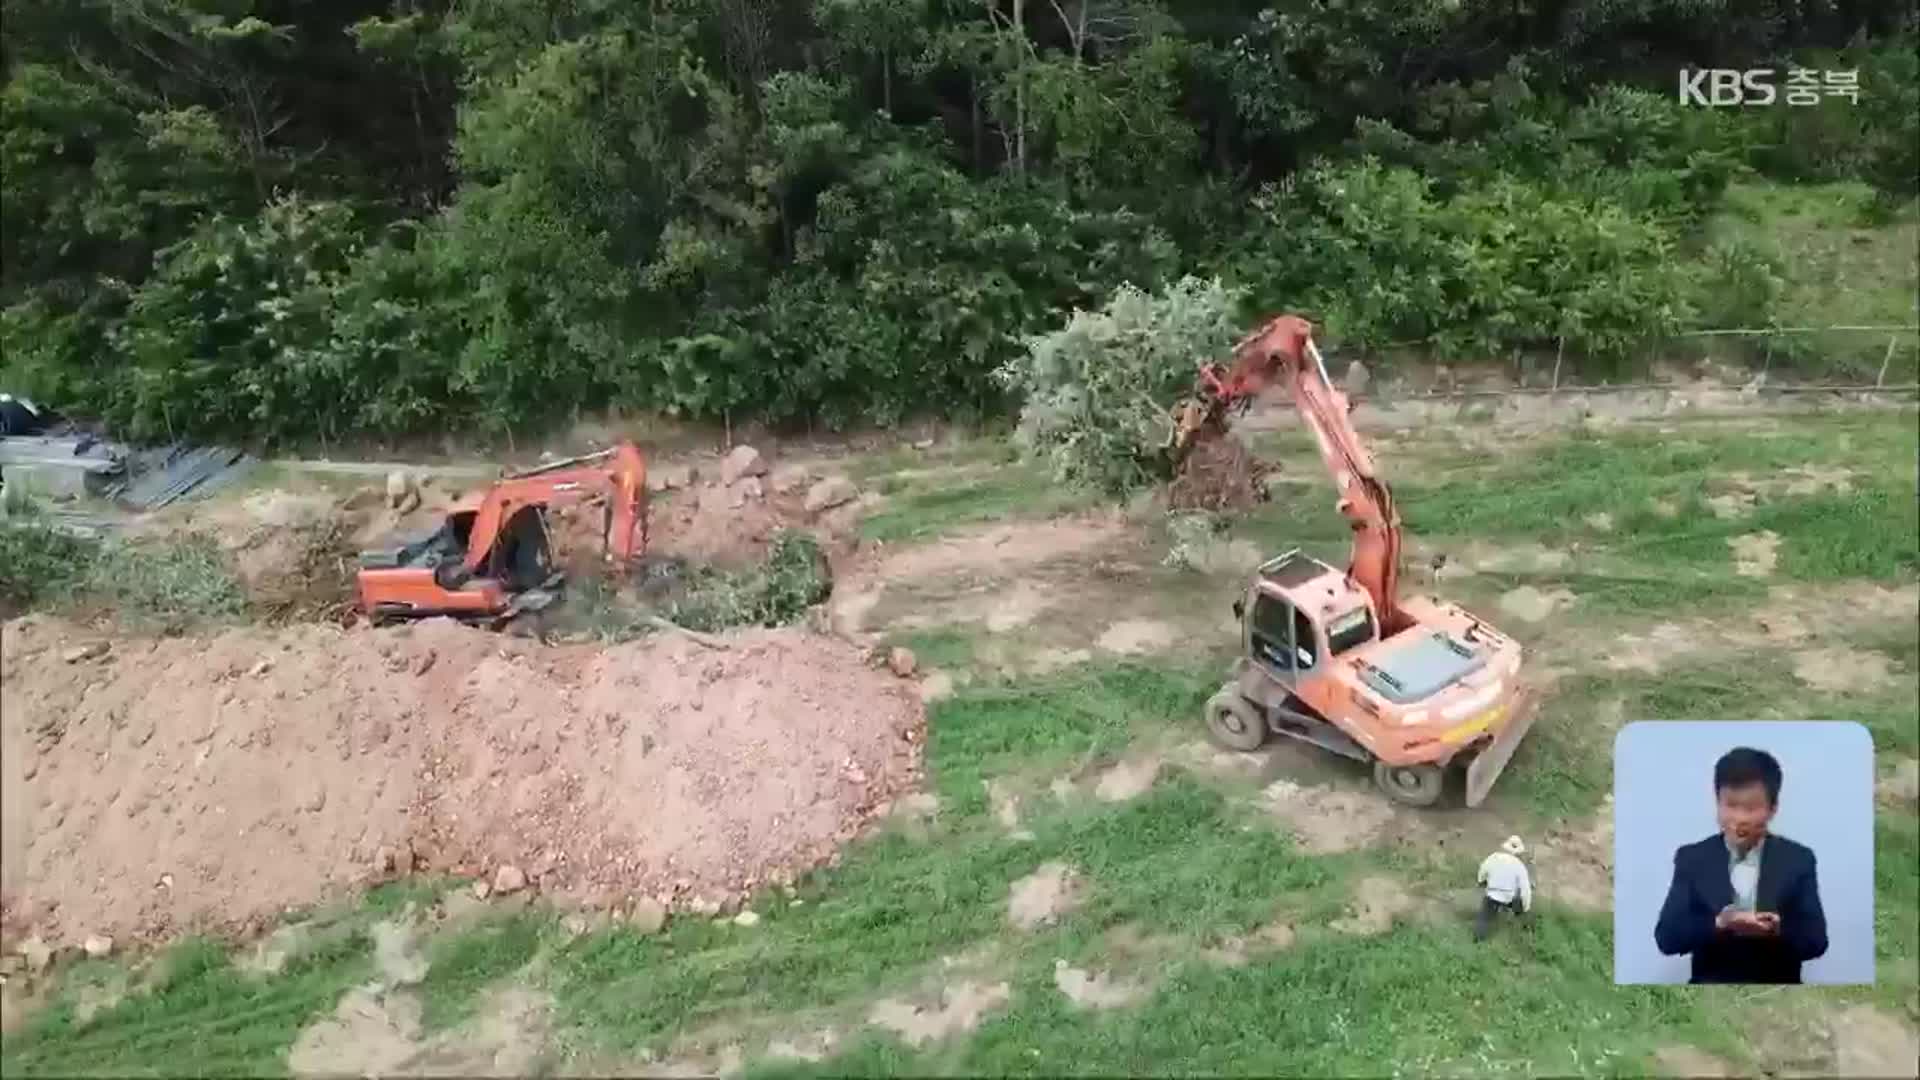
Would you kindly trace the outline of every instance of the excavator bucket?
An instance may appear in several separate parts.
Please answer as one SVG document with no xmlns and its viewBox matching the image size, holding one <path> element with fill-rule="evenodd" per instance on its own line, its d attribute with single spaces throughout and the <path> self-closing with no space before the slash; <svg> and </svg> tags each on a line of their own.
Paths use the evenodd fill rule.
<svg viewBox="0 0 1920 1080">
<path fill-rule="evenodd" d="M 1538 709 L 1538 696 L 1534 691 L 1524 690 L 1512 706 L 1509 719 L 1490 744 L 1469 763 L 1466 775 L 1465 805 L 1471 808 L 1480 806 L 1535 721 Z"/>
</svg>

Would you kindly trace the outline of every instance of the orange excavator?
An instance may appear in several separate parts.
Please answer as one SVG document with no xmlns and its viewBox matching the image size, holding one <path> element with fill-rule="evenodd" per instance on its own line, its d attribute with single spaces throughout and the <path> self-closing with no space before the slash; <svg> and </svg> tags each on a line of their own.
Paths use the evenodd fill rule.
<svg viewBox="0 0 1920 1080">
<path fill-rule="evenodd" d="M 456 501 L 436 528 L 424 537 L 402 538 L 360 554 L 356 586 L 356 608 L 375 624 L 443 615 L 500 628 L 522 616 L 545 609 L 558 599 L 563 576 L 554 569 L 548 510 L 598 499 L 604 503 L 604 556 L 623 570 L 644 553 L 647 543 L 645 461 L 637 447 L 624 442 L 615 448 L 505 476 L 488 488 Z"/>
<path fill-rule="evenodd" d="M 1228 418 L 1276 380 L 1284 381 L 1339 490 L 1338 510 L 1351 524 L 1353 539 L 1348 566 L 1342 571 L 1293 549 L 1264 562 L 1233 609 L 1242 633 L 1242 653 L 1228 679 L 1204 707 L 1208 732 L 1217 743 L 1234 751 L 1255 751 L 1277 732 L 1372 765 L 1374 782 L 1390 797 L 1413 806 L 1432 806 L 1441 799 L 1454 769 L 1464 766 L 1466 806 L 1479 806 L 1535 720 L 1538 696 L 1521 684 L 1522 647 L 1475 615 L 1436 598 L 1400 595 L 1401 524 L 1393 499 L 1350 421 L 1351 403 L 1331 382 L 1306 319 L 1289 315 L 1272 319 L 1237 344 L 1230 365 L 1203 366 L 1193 396 L 1175 409 L 1171 448 L 1177 461 L 1200 439 L 1223 433 Z"/>
</svg>

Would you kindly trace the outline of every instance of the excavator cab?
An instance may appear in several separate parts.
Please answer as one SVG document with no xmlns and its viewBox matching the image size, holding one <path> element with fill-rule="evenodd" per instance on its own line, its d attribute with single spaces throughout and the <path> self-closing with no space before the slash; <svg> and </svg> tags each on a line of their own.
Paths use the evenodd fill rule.
<svg viewBox="0 0 1920 1080">
<path fill-rule="evenodd" d="M 558 585 L 544 511 L 539 505 L 523 505 L 511 515 L 476 568 L 468 567 L 476 509 L 456 507 L 431 534 L 390 548 L 363 553 L 360 560 L 363 603 L 376 623 L 435 615 L 448 615 L 464 618 L 500 618 L 545 605 Z"/>
</svg>

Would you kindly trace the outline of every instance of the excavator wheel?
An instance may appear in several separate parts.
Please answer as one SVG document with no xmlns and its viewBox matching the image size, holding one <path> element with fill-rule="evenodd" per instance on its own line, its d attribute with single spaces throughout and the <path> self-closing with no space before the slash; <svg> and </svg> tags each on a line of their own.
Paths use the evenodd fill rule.
<svg viewBox="0 0 1920 1080">
<path fill-rule="evenodd" d="M 1398 802 L 1415 807 L 1429 807 L 1438 802 L 1444 792 L 1446 772 L 1440 767 L 1429 763 L 1405 766 L 1391 766 L 1377 760 L 1374 765 L 1374 778 L 1377 786 Z"/>
<path fill-rule="evenodd" d="M 1266 721 L 1257 708 L 1230 684 L 1211 697 L 1205 707 L 1208 733 L 1215 743 L 1229 750 L 1249 752 L 1259 749 L 1267 740 L 1269 733 Z"/>
</svg>

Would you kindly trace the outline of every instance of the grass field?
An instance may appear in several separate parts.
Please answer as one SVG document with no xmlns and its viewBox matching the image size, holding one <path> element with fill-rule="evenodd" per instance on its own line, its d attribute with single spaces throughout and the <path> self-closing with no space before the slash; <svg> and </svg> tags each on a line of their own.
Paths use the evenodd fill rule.
<svg viewBox="0 0 1920 1080">
<path fill-rule="evenodd" d="M 1872 193 L 1862 184 L 1785 185 L 1750 183 L 1736 185 L 1710 230 L 1713 236 L 1747 244 L 1773 260 L 1777 268 L 1777 297 L 1772 316 L 1779 326 L 1820 328 L 1841 326 L 1914 327 L 1920 288 L 1920 262 L 1914 258 L 1920 243 L 1920 205 L 1910 201 L 1883 222 L 1866 216 Z M 1855 384 L 1875 380 L 1885 363 L 1887 383 L 1911 382 L 1920 377 L 1920 336 L 1909 329 L 1898 332 L 1849 332 L 1781 335 L 1773 339 L 1773 364 L 1808 376 Z"/>
<path fill-rule="evenodd" d="M 452 884 L 413 880 L 297 922 L 276 965 L 258 964 L 259 949 L 189 941 L 153 958 L 71 965 L 0 1052 L 6 1075 L 255 1075 L 317 1068 L 540 1072 L 744 1072 L 750 1075 L 1162 1073 L 1542 1075 L 1785 1069 L 1846 1073 L 1908 1046 L 1920 1010 L 1920 834 L 1910 801 L 1883 793 L 1877 841 L 1879 985 L 1783 994 L 1613 987 L 1605 815 L 1613 735 L 1626 719 L 1797 717 L 1861 720 L 1873 731 L 1883 776 L 1920 756 L 1915 413 L 1909 410 L 1676 419 L 1515 435 L 1502 453 L 1455 428 L 1394 433 L 1381 453 L 1417 545 L 1408 566 L 1449 553 L 1438 589 L 1518 635 L 1549 690 L 1542 719 L 1481 811 L 1400 811 L 1369 796 L 1357 771 L 1287 746 L 1248 756 L 1213 753 L 1200 740 L 1199 708 L 1234 649 L 1226 612 L 1250 557 L 1293 543 L 1337 561 L 1343 532 L 1325 486 L 1293 486 L 1220 539 L 1230 557 L 1202 571 L 1163 567 L 1164 527 L 1143 519 L 1086 525 L 1087 545 L 1023 557 L 1022 536 L 1077 506 L 993 442 L 861 464 L 857 476 L 886 495 L 866 525 L 900 559 L 936 540 L 999 527 L 1010 543 L 898 579 L 876 569 L 866 627 L 912 647 L 954 690 L 930 707 L 927 792 L 832 868 L 754 902 L 757 923 L 675 918 L 661 932 L 526 901 L 479 903 Z M 1542 883 L 1539 917 L 1478 947 L 1470 939 L 1473 864 L 1510 830 L 1532 839 Z M 1838 689 L 1809 686 L 1795 659 L 1813 646 L 1863 658 L 1885 677 Z M 1010 900 L 1025 895 L 1054 917 L 1028 929 L 1010 923 Z M 1522 591 L 1558 597 L 1546 614 L 1509 614 Z M 1027 617 L 994 619 L 982 591 Z"/>
</svg>

